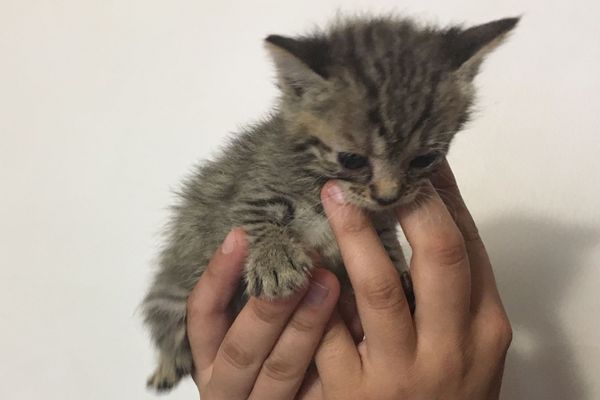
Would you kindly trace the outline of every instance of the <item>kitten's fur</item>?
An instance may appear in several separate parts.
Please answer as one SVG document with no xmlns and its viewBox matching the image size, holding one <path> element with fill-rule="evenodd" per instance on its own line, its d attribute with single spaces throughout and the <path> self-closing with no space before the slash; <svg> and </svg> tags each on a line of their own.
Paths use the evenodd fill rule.
<svg viewBox="0 0 600 400">
<path fill-rule="evenodd" d="M 381 18 L 342 20 L 327 30 L 294 39 L 269 35 L 266 45 L 276 65 L 281 93 L 276 112 L 267 120 L 246 130 L 231 142 L 220 157 L 203 165 L 184 184 L 170 224 L 166 245 L 161 253 L 159 270 L 143 304 L 145 318 L 160 353 L 158 368 L 147 384 L 158 390 L 168 390 L 193 368 L 186 332 L 186 299 L 218 246 L 233 227 L 243 227 L 247 233 L 250 246 L 245 273 L 247 294 L 273 298 L 286 296 L 307 283 L 313 266 L 308 251 L 316 250 L 330 267 L 343 278 L 344 271 L 339 252 L 320 204 L 319 191 L 326 180 L 337 179 L 349 201 L 369 211 L 383 243 L 401 272 L 407 269 L 396 236 L 396 226 L 389 208 L 414 201 L 421 185 L 447 153 L 452 138 L 467 120 L 474 95 L 472 82 L 485 55 L 494 48 L 517 23 L 517 18 L 500 20 L 468 29 L 457 27 L 446 29 L 422 28 L 407 19 Z M 348 168 L 341 166 L 340 153 L 354 153 L 368 158 L 367 165 L 361 157 L 345 156 Z"/>
</svg>

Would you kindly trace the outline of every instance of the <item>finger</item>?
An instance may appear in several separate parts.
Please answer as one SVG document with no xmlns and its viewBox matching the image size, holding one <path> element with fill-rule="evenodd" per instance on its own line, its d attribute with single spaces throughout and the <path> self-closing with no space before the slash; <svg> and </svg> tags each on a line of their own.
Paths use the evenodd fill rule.
<svg viewBox="0 0 600 400">
<path fill-rule="evenodd" d="M 194 361 L 197 371 L 203 370 L 211 365 L 225 334 L 231 323 L 227 308 L 236 290 L 240 281 L 247 249 L 247 245 L 244 232 L 240 229 L 234 229 L 227 236 L 223 244 L 215 253 L 188 299 L 187 314 L 187 331 Z"/>
<path fill-rule="evenodd" d="M 314 363 L 309 369 L 295 399 L 302 400 L 320 400 L 324 399 L 322 391 L 322 384 Z"/>
<path fill-rule="evenodd" d="M 501 363 L 498 370 L 497 374 L 493 378 L 490 389 L 489 394 L 486 398 L 489 399 L 499 399 L 500 397 L 502 383 L 505 366 L 505 357 Z"/>
<path fill-rule="evenodd" d="M 329 182 L 322 192 L 322 201 L 340 250 L 355 294 L 358 311 L 372 360 L 386 361 L 391 358 L 404 357 L 412 354 L 415 341 L 413 324 L 407 301 L 403 291 L 398 273 L 380 241 L 368 217 L 357 208 L 344 202 L 342 191 L 334 182 Z"/>
<path fill-rule="evenodd" d="M 294 313 L 262 367 L 249 398 L 258 400 L 263 399 L 290 399 L 294 397 L 303 381 L 305 375 L 324 330 L 338 299 L 339 293 L 339 284 L 333 273 L 322 269 L 314 271 L 310 287 L 307 293 Z"/>
<path fill-rule="evenodd" d="M 338 310 L 342 319 L 348 328 L 355 342 L 358 343 L 364 339 L 364 333 L 357 309 L 354 295 L 349 289 L 340 293 L 340 299 L 338 303 Z"/>
<path fill-rule="evenodd" d="M 263 363 L 273 347 L 294 310 L 306 291 L 306 287 L 288 298 L 272 301 L 252 297 L 236 318 L 223 340 L 214 361 L 208 391 L 217 398 L 234 399 L 246 399 L 250 393 Z"/>
<path fill-rule="evenodd" d="M 480 308 L 482 303 L 487 302 L 494 304 L 500 303 L 500 299 L 491 264 L 483 242 L 473 219 L 463 200 L 453 174 L 446 159 L 440 169 L 431 179 L 432 183 L 451 212 L 464 238 L 468 254 L 469 254 L 471 271 L 471 309 L 475 312 Z"/>
<path fill-rule="evenodd" d="M 423 327 L 423 333 L 434 334 L 437 338 L 442 337 L 452 339 L 448 334 L 464 334 L 469 314 L 470 292 L 470 277 L 469 262 L 462 235 L 441 199 L 430 184 L 423 188 L 427 197 L 418 207 L 408 207 L 398 210 L 398 215 L 401 226 L 412 249 L 411 271 L 416 299 L 418 303 L 415 317 L 418 331 Z"/>
<path fill-rule="evenodd" d="M 328 323 L 318 348 L 315 355 L 315 362 L 319 376 L 323 386 L 324 391 L 328 390 L 334 393 L 343 393 L 351 390 L 351 382 L 358 382 L 362 372 L 361 359 L 353 339 L 349 331 L 338 313 L 334 311 L 333 315 Z M 349 397 L 339 396 L 339 398 L 351 398 Z M 327 392 L 324 397 L 327 398 Z"/>
</svg>

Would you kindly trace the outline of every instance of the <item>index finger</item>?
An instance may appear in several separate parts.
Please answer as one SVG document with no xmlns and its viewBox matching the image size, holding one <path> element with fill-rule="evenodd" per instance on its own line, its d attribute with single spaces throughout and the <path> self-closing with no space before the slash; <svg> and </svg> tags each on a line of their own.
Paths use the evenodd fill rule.
<svg viewBox="0 0 600 400">
<path fill-rule="evenodd" d="M 462 235 L 436 191 L 429 184 L 423 188 L 427 198 L 416 207 L 406 207 L 398 210 L 399 222 L 412 249 L 411 272 L 415 294 L 418 304 L 415 316 L 418 331 L 422 330 L 423 334 L 432 334 L 436 337 L 451 338 L 463 333 L 469 315 L 470 293 L 470 275 L 469 262 Z"/>
<path fill-rule="evenodd" d="M 362 323 L 368 349 L 368 357 L 372 360 L 388 361 L 390 357 L 406 356 L 411 355 L 415 344 L 414 329 L 412 319 L 399 275 L 379 239 L 367 215 L 357 208 L 345 202 L 341 190 L 336 183 L 328 182 L 322 192 L 322 201 L 343 258 L 346 269 L 355 293 L 358 313 Z"/>
<path fill-rule="evenodd" d="M 486 249 L 475 223 L 462 197 L 453 173 L 446 159 L 444 162 L 441 167 L 431 178 L 431 182 L 450 211 L 454 219 L 464 238 L 466 247 L 470 260 L 472 287 L 471 306 L 472 310 L 478 308 L 484 303 L 500 304 L 501 303 L 492 268 Z"/>
</svg>

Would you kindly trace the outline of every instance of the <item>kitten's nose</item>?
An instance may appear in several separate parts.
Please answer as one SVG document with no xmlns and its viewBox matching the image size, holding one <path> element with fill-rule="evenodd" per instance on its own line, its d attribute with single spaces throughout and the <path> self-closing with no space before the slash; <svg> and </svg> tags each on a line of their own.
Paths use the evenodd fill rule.
<svg viewBox="0 0 600 400">
<path fill-rule="evenodd" d="M 392 204 L 398 200 L 400 196 L 399 186 L 394 182 L 385 181 L 387 182 L 380 182 L 370 185 L 371 197 L 380 205 L 384 206 Z"/>
</svg>

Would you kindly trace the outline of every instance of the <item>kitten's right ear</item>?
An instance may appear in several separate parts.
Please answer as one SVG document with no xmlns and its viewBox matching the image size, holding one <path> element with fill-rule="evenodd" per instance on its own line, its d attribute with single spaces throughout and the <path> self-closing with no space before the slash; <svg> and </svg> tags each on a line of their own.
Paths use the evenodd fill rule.
<svg viewBox="0 0 600 400">
<path fill-rule="evenodd" d="M 454 69 L 467 80 L 472 80 L 477 73 L 480 65 L 485 57 L 492 51 L 500 45 L 509 33 L 516 27 L 520 20 L 521 17 L 507 18 L 472 27 L 466 30 L 458 29 L 452 29 L 445 34 L 445 47 L 453 69 Z"/>
<path fill-rule="evenodd" d="M 328 43 L 324 39 L 316 38 L 296 39 L 275 35 L 270 35 L 265 40 L 265 47 L 269 52 L 275 64 L 277 71 L 280 84 L 284 90 L 288 88 L 296 95 L 300 96 L 307 90 L 312 87 L 322 86 L 329 75 L 327 69 L 329 62 L 330 56 Z"/>
</svg>

